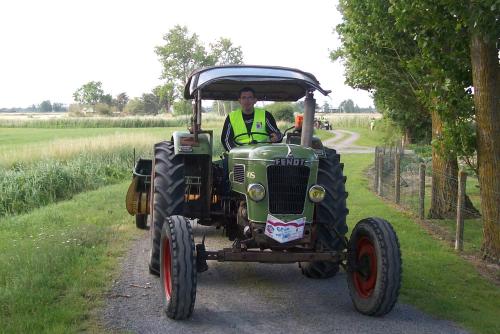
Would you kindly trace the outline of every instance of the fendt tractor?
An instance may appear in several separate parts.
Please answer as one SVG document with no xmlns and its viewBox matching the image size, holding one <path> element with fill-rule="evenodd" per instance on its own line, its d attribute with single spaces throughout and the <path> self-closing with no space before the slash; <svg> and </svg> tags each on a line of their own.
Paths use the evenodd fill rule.
<svg viewBox="0 0 500 334">
<path fill-rule="evenodd" d="M 204 68 L 194 71 L 189 77 L 183 97 L 193 101 L 193 113 L 188 131 L 175 131 L 170 140 L 155 144 L 153 160 L 139 159 L 134 167 L 132 183 L 127 194 L 127 210 L 136 217 L 137 228 L 150 228 L 151 244 L 149 271 L 160 276 L 162 298 L 167 316 L 173 319 L 185 319 L 191 316 L 195 305 L 197 274 L 208 269 L 207 261 L 231 262 L 298 263 L 302 274 L 310 278 L 322 279 L 333 277 L 341 267 L 345 270 L 350 293 L 355 309 L 365 315 L 380 316 L 389 312 L 397 301 L 400 287 L 402 266 L 398 239 L 391 225 L 381 218 L 367 218 L 357 222 L 348 240 L 345 178 L 339 154 L 333 149 L 325 147 L 313 134 L 315 106 L 314 91 L 327 95 L 331 92 L 324 90 L 312 74 L 291 68 L 264 66 L 231 65 Z M 236 101 L 242 87 L 253 87 L 259 101 L 296 101 L 305 97 L 305 109 L 302 117 L 297 117 L 295 126 L 285 131 L 282 143 L 273 143 L 269 140 L 255 140 L 254 136 L 260 139 L 267 133 L 249 132 L 235 138 L 238 146 L 218 158 L 213 158 L 214 131 L 202 129 L 202 99 Z M 216 250 L 206 249 L 204 235 L 200 243 L 195 244 L 191 222 L 220 228 L 232 243 L 232 247 Z"/>
</svg>

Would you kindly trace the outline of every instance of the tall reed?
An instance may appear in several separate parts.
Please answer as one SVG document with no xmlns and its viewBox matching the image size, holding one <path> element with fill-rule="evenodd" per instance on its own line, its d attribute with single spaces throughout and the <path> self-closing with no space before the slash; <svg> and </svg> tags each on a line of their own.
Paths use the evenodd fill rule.
<svg viewBox="0 0 500 334">
<path fill-rule="evenodd" d="M 77 193 L 120 181 L 129 176 L 134 162 L 132 150 L 123 148 L 112 152 L 88 153 L 82 153 L 66 161 L 46 159 L 30 164 L 20 163 L 9 169 L 0 169 L 0 216 L 26 212 L 53 202 L 70 198 Z M 148 156 L 149 152 L 137 152 L 141 155 Z"/>
</svg>

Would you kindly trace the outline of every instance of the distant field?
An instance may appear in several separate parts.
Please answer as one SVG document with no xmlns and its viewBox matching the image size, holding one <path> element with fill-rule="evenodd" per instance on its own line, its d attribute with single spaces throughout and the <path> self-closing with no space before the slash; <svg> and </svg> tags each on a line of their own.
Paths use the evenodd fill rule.
<svg viewBox="0 0 500 334">
<path fill-rule="evenodd" d="M 65 112 L 48 112 L 50 113 L 35 112 L 29 113 L 31 112 L 21 112 L 17 113 L 0 113 L 0 120 L 13 119 L 41 119 L 60 118 L 67 117 L 67 113 Z"/>
</svg>

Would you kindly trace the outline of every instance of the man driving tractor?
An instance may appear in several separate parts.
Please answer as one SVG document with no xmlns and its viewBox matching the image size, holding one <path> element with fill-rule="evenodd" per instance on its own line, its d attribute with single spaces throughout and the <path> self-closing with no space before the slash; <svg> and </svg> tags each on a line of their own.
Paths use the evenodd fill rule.
<svg viewBox="0 0 500 334">
<path fill-rule="evenodd" d="M 242 108 L 234 110 L 226 117 L 221 136 L 221 141 L 225 149 L 229 151 L 236 146 L 234 138 L 238 137 L 238 143 L 249 143 L 253 140 L 259 142 L 265 141 L 280 142 L 282 138 L 282 135 L 276 124 L 275 120 L 271 113 L 259 108 L 253 108 L 257 101 L 254 89 L 247 87 L 243 87 L 239 92 L 239 96 L 238 100 Z M 245 132 L 251 135 L 244 136 Z"/>
</svg>

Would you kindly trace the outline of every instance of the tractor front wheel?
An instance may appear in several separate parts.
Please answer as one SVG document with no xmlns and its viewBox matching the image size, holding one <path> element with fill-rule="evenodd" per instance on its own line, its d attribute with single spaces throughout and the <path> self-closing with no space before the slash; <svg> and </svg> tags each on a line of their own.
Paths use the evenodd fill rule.
<svg viewBox="0 0 500 334">
<path fill-rule="evenodd" d="M 397 300 L 401 283 L 402 266 L 399 242 L 391 224 L 381 218 L 366 218 L 357 223 L 351 235 L 348 250 L 348 267 L 347 280 L 351 298 L 356 309 L 363 314 L 373 316 L 382 316 L 391 311 Z"/>
<path fill-rule="evenodd" d="M 162 227 L 160 247 L 160 280 L 163 303 L 165 312 L 169 318 L 177 320 L 188 319 L 191 315 L 195 304 L 197 277 L 196 266 L 195 246 L 192 229 L 189 220 L 182 216 L 171 216 L 166 219 Z"/>
</svg>

